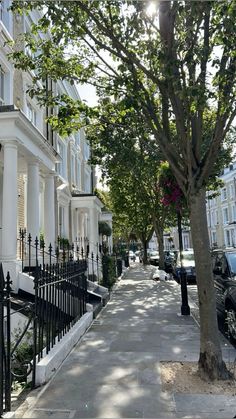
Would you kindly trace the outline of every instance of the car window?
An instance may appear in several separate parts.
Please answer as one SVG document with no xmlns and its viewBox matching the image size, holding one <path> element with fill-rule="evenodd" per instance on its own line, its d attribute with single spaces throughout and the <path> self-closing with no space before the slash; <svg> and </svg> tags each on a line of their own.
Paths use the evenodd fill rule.
<svg viewBox="0 0 236 419">
<path fill-rule="evenodd" d="M 226 257 L 228 262 L 229 268 L 232 275 L 236 275 L 236 252 L 234 253 L 226 253 Z"/>
<path fill-rule="evenodd" d="M 191 261 L 194 260 L 194 254 L 192 253 L 187 253 L 183 252 L 183 259 Z"/>
<path fill-rule="evenodd" d="M 150 256 L 158 256 L 158 252 L 156 251 L 152 251 L 151 253 L 150 251 Z"/>
<path fill-rule="evenodd" d="M 216 256 L 214 266 L 214 270 L 219 270 L 219 275 L 220 273 L 223 274 L 228 275 L 229 271 L 228 272 L 228 267 L 226 259 L 224 254 L 222 253 L 220 253 Z"/>
<path fill-rule="evenodd" d="M 194 255 L 193 253 L 189 253 L 183 252 L 182 254 L 183 260 L 192 261 L 194 261 Z M 180 261 L 180 253 L 178 256 L 178 261 Z"/>
</svg>

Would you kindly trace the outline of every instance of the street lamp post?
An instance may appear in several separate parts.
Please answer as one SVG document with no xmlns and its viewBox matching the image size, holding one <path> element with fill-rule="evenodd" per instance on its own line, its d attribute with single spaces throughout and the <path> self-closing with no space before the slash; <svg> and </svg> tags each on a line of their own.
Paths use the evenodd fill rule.
<svg viewBox="0 0 236 419">
<path fill-rule="evenodd" d="M 186 273 L 185 269 L 183 265 L 183 247 L 182 234 L 182 230 L 181 219 L 182 219 L 180 211 L 177 211 L 177 219 L 178 231 L 179 241 L 180 261 L 181 265 L 180 272 L 181 295 L 182 299 L 181 310 L 181 314 L 184 315 L 190 315 L 190 308 L 188 304 L 188 300 L 187 283 Z"/>
</svg>

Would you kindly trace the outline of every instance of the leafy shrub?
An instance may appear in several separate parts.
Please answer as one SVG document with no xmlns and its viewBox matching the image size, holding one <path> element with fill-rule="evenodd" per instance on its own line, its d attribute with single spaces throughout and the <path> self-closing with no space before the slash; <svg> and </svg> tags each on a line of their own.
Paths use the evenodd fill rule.
<svg viewBox="0 0 236 419">
<path fill-rule="evenodd" d="M 108 237 L 111 236 L 112 230 L 110 226 L 104 221 L 99 221 L 99 234 L 103 235 Z"/>
<path fill-rule="evenodd" d="M 115 257 L 107 255 L 103 255 L 102 259 L 103 277 L 101 285 L 102 285 L 108 288 L 109 289 L 113 286 L 116 280 L 116 262 Z"/>
</svg>

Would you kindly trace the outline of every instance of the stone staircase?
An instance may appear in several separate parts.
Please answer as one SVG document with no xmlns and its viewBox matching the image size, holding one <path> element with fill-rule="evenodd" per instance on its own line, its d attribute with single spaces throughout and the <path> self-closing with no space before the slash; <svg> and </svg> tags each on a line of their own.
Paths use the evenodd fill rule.
<svg viewBox="0 0 236 419">
<path fill-rule="evenodd" d="M 87 281 L 88 303 L 92 305 L 93 307 L 93 317 L 95 318 L 103 307 L 106 305 L 110 297 L 110 296 L 109 292 L 107 288 L 97 284 L 98 283 L 94 282 L 87 280 Z"/>
</svg>

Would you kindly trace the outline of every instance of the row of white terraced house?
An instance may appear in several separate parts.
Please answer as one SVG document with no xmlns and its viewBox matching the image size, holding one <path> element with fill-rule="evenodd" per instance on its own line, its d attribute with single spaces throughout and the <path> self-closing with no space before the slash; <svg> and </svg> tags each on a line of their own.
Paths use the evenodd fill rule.
<svg viewBox="0 0 236 419">
<path fill-rule="evenodd" d="M 45 123 L 46 109 L 38 106 L 35 100 L 29 97 L 26 92 L 31 79 L 30 73 L 20 71 L 15 68 L 8 58 L 10 48 L 5 41 L 16 39 L 17 35 L 29 30 L 30 23 L 39 17 L 35 11 L 26 16 L 14 16 L 8 9 L 10 1 L 6 0 L 1 2 L 0 17 L 0 170 L 0 259 L 3 263 L 4 272 L 10 271 L 10 275 L 13 282 L 13 289 L 17 292 L 19 285 L 19 273 L 21 266 L 18 259 L 17 242 L 19 229 L 25 229 L 33 238 L 43 236 L 46 247 L 51 243 L 55 248 L 58 236 L 73 242 L 79 237 L 88 237 L 90 245 L 90 251 L 96 253 L 99 240 L 98 221 L 107 217 L 101 214 L 102 202 L 94 195 L 92 190 L 96 183 L 95 175 L 88 161 L 90 156 L 90 148 L 85 136 L 83 129 L 63 140 Z M 75 99 L 80 99 L 78 89 L 61 80 L 54 87 L 59 92 L 65 92 Z M 112 222 L 111 214 L 107 214 L 110 226 Z"/>
</svg>

